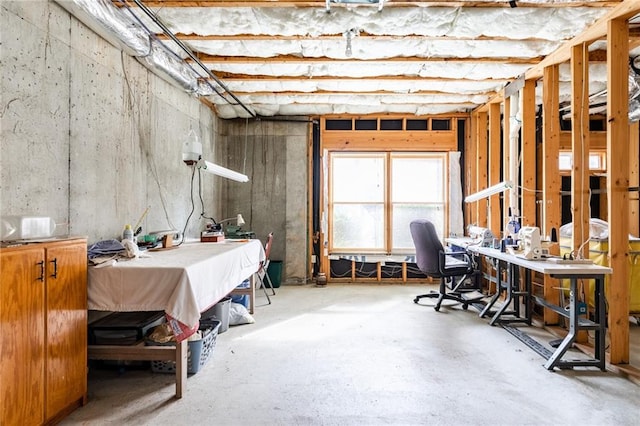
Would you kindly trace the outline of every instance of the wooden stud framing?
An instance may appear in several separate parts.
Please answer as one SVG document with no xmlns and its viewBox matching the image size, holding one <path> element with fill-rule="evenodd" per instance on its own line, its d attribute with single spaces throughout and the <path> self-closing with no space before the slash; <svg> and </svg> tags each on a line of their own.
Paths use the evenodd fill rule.
<svg viewBox="0 0 640 426">
<path fill-rule="evenodd" d="M 466 194 L 469 195 L 477 192 L 477 182 L 476 178 L 477 174 L 477 162 L 475 161 L 477 149 L 477 141 L 475 129 L 477 128 L 478 115 L 472 115 L 470 122 L 471 131 L 467 133 L 471 136 L 467 138 L 467 142 L 465 145 L 465 162 L 467 166 L 464 171 L 465 175 L 465 180 L 467 189 Z M 478 201 L 469 204 L 466 210 L 467 222 L 465 223 L 472 224 L 477 223 L 477 207 Z"/>
<path fill-rule="evenodd" d="M 572 148 L 573 158 L 571 182 L 572 200 L 571 204 L 573 229 L 572 234 L 572 249 L 577 256 L 589 257 L 589 225 L 590 221 L 589 208 L 589 169 L 588 165 L 589 143 L 589 108 L 588 45 L 584 43 L 573 47 L 571 55 L 572 96 L 571 101 L 572 135 Z"/>
<path fill-rule="evenodd" d="M 499 183 L 501 178 L 500 175 L 501 165 L 500 161 L 501 141 L 501 112 L 499 103 L 490 104 L 489 113 L 489 144 L 488 148 L 489 152 L 489 186 Z M 501 237 L 503 221 L 500 212 L 500 196 L 497 194 L 489 197 L 489 215 L 490 219 L 488 224 L 494 236 Z"/>
<path fill-rule="evenodd" d="M 327 152 L 352 151 L 370 152 L 409 151 L 428 151 L 444 152 L 458 149 L 458 118 L 463 115 L 440 115 L 419 117 L 429 121 L 428 130 L 418 131 L 407 130 L 407 120 L 416 118 L 412 116 L 348 116 L 320 117 L 321 149 L 321 156 Z M 376 277 L 357 277 L 357 261 L 351 261 L 351 274 L 342 278 L 332 278 L 330 272 L 329 248 L 331 245 L 330 236 L 320 234 L 321 248 L 321 271 L 325 273 L 329 282 L 375 282 L 386 281 L 405 282 L 409 279 L 406 264 L 402 265 L 401 277 L 395 278 L 382 278 L 382 264 L 377 261 L 376 272 Z M 326 121 L 331 119 L 346 120 L 351 120 L 351 129 L 357 129 L 356 120 L 377 120 L 379 125 L 382 120 L 402 120 L 402 130 L 326 130 Z M 321 167 L 321 195 L 331 191 L 324 167 Z M 432 121 L 437 120 L 450 120 L 450 128 L 446 130 L 432 130 Z M 323 212 L 325 199 L 321 199 L 321 215 L 330 216 L 332 211 Z M 464 133 L 469 137 L 469 131 Z M 325 240 L 329 246 L 324 245 Z M 465 120 L 468 126 L 469 120 Z"/>
<path fill-rule="evenodd" d="M 536 226 L 536 165 L 536 109 L 535 88 L 536 82 L 533 80 L 526 80 L 520 96 L 522 106 L 521 151 L 522 160 L 521 165 L 521 213 L 521 221 L 522 225 Z"/>
<path fill-rule="evenodd" d="M 640 122 L 635 122 L 629 125 L 629 186 L 636 188 L 640 186 L 640 131 Z M 629 223 L 629 234 L 636 236 L 640 236 L 640 192 L 634 192 L 630 194 Z"/>
<path fill-rule="evenodd" d="M 480 191 L 488 187 L 487 164 L 487 121 L 488 115 L 485 111 L 475 114 L 476 118 L 475 134 L 476 144 L 476 191 Z M 485 198 L 476 202 L 476 222 L 478 226 L 487 227 L 487 206 L 488 202 Z"/>
<path fill-rule="evenodd" d="M 551 229 L 558 231 L 561 224 L 561 204 L 560 193 L 561 185 L 558 160 L 560 123 L 559 114 L 559 64 L 545 67 L 543 75 L 543 133 L 542 156 L 542 186 L 543 190 L 542 205 L 542 230 L 544 235 L 551 235 Z M 559 303 L 558 280 L 545 275 L 543 293 L 545 299 L 557 304 Z M 545 324 L 558 324 L 559 315 L 550 309 L 544 309 L 543 320 Z M 559 255 L 559 245 L 555 244 L 550 249 L 552 254 Z"/>
<path fill-rule="evenodd" d="M 511 180 L 514 185 L 518 185 L 517 178 L 509 175 L 511 156 L 515 154 L 510 152 L 510 144 L 509 140 L 510 132 L 510 124 L 509 119 L 511 112 L 511 98 L 506 98 L 503 102 L 504 106 L 503 119 L 503 131 L 502 135 L 503 157 L 503 180 Z M 510 203 L 511 191 L 507 191 L 503 192 L 503 214 L 504 218 L 503 228 L 506 232 L 504 225 L 508 219 L 508 214 Z"/>
<path fill-rule="evenodd" d="M 560 127 L 559 112 L 559 66 L 555 64 L 545 68 L 543 80 L 543 201 L 543 235 L 550 235 L 552 227 L 558 230 L 561 224 L 561 202 L 560 195 L 561 185 L 558 160 Z"/>
<path fill-rule="evenodd" d="M 608 22 L 607 47 L 607 105 L 607 188 L 610 213 L 616 212 L 617 220 L 609 222 L 609 243 L 608 262 L 613 271 L 609 281 L 608 292 L 609 309 L 608 316 L 610 335 L 610 362 L 616 364 L 629 362 L 629 283 L 630 271 L 628 247 L 629 219 L 629 152 L 628 97 L 628 83 L 626 78 L 618 78 L 628 73 L 628 23 L 626 19 L 615 19 Z"/>
</svg>

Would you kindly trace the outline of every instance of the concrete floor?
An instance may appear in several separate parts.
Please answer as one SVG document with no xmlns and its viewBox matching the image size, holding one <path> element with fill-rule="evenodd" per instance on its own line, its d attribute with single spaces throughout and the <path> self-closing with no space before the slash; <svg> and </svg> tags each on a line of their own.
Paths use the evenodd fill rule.
<svg viewBox="0 0 640 426">
<path fill-rule="evenodd" d="M 459 305 L 436 312 L 431 307 L 415 305 L 412 301 L 414 295 L 425 292 L 426 285 L 330 285 L 325 288 L 306 285 L 281 287 L 268 306 L 263 295 L 258 296 L 255 324 L 232 327 L 219 335 L 213 356 L 200 372 L 188 378 L 185 396 L 180 400 L 174 400 L 174 376 L 129 368 L 123 370 L 91 369 L 89 376 L 89 403 L 63 420 L 62 425 L 134 424 L 139 425 L 409 425 L 415 424 L 464 425 L 636 425 L 640 416 L 640 386 L 611 372 L 588 368 L 550 372 L 542 367 L 543 359 L 500 327 L 492 327 L 473 310 L 463 311 Z"/>
</svg>

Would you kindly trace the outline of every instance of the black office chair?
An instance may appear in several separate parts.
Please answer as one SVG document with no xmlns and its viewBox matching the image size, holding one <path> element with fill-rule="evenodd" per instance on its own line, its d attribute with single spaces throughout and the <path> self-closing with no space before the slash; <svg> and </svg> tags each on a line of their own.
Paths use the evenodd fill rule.
<svg viewBox="0 0 640 426">
<path fill-rule="evenodd" d="M 443 299 L 452 300 L 462 303 L 462 307 L 466 310 L 469 304 L 477 301 L 482 298 L 464 298 L 460 288 L 466 277 L 474 273 L 475 267 L 469 255 L 463 252 L 446 252 L 431 221 L 424 219 L 419 219 L 410 222 L 410 230 L 416 252 L 416 263 L 421 272 L 430 277 L 440 278 L 440 284 L 439 291 L 433 291 L 427 294 L 418 295 L 414 299 L 414 303 L 418 303 L 421 298 L 438 298 L 434 309 L 439 312 Z M 448 286 L 452 291 L 447 291 Z"/>
</svg>

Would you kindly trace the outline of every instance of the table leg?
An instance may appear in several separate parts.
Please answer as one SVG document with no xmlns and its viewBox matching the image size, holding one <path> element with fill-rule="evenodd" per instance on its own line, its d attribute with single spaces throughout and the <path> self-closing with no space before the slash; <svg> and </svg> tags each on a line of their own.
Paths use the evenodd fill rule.
<svg viewBox="0 0 640 426">
<path fill-rule="evenodd" d="M 570 322 L 568 335 L 563 340 L 544 365 L 545 369 L 552 370 L 558 363 L 559 365 L 562 357 L 571 346 L 575 340 L 577 332 L 578 318 L 579 315 L 577 307 L 577 300 L 576 296 L 577 288 L 577 278 L 570 278 L 570 292 L 569 315 Z"/>
<path fill-rule="evenodd" d="M 599 326 L 595 331 L 594 354 L 594 358 L 599 361 L 598 367 L 604 372 L 606 368 L 605 359 L 605 352 L 606 320 L 605 294 L 604 293 L 604 284 L 605 276 L 600 276 L 595 278 L 595 289 L 594 287 L 595 295 L 595 319 Z"/>
<path fill-rule="evenodd" d="M 489 312 L 502 293 L 502 276 L 501 272 L 502 270 L 501 266 L 502 262 L 498 261 L 495 268 L 496 270 L 496 292 L 484 308 L 479 315 L 480 318 L 484 318 Z"/>
<path fill-rule="evenodd" d="M 175 351 L 176 361 L 176 398 L 178 399 L 182 398 L 183 394 L 184 388 L 186 384 L 188 368 L 188 350 L 187 352 L 188 345 L 187 341 L 177 342 Z"/>
<path fill-rule="evenodd" d="M 506 289 L 507 295 L 504 302 L 498 311 L 494 315 L 490 321 L 489 324 L 493 326 L 499 320 L 500 316 L 504 313 L 511 303 L 513 299 L 513 293 L 512 291 L 513 281 L 516 277 L 514 275 L 513 265 L 508 263 L 507 268 L 507 276 Z"/>
</svg>

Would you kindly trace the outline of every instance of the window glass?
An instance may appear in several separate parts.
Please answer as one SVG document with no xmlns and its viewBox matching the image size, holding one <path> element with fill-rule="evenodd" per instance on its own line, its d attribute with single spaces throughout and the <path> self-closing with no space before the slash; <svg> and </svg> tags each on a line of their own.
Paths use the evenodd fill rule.
<svg viewBox="0 0 640 426">
<path fill-rule="evenodd" d="M 443 169 L 444 165 L 441 157 L 429 158 L 394 158 L 392 160 L 392 198 L 393 202 L 407 202 L 411 201 L 430 202 L 441 202 L 443 199 Z"/>
<path fill-rule="evenodd" d="M 589 157 L 589 169 L 592 170 L 599 170 L 603 168 L 601 162 L 601 156 L 598 154 L 590 154 Z"/>
<path fill-rule="evenodd" d="M 332 196 L 334 202 L 382 202 L 384 199 L 384 176 L 385 164 L 384 157 L 380 156 L 332 156 Z"/>
<path fill-rule="evenodd" d="M 407 251 L 413 251 L 415 247 L 410 233 L 409 226 L 412 221 L 418 218 L 432 220 L 441 240 L 443 237 L 443 232 L 445 223 L 444 210 L 441 205 L 429 204 L 403 204 L 394 204 L 393 208 L 392 243 L 394 251 L 398 252 Z"/>
<path fill-rule="evenodd" d="M 384 248 L 384 204 L 339 204 L 334 206 L 333 211 L 332 233 L 333 247 L 338 251 L 343 250 L 360 249 L 364 251 L 369 250 L 379 251 Z"/>
<path fill-rule="evenodd" d="M 572 166 L 572 154 L 570 153 L 560 153 L 559 156 L 559 169 L 562 170 L 571 170 Z"/>
<path fill-rule="evenodd" d="M 447 153 L 354 153 L 332 152 L 330 156 L 330 168 L 329 172 L 330 188 L 329 225 L 331 238 L 329 249 L 331 253 L 386 253 L 390 254 L 413 253 L 415 249 L 408 226 L 413 219 L 424 218 L 432 220 L 441 238 L 446 234 L 446 213 Z"/>
</svg>

